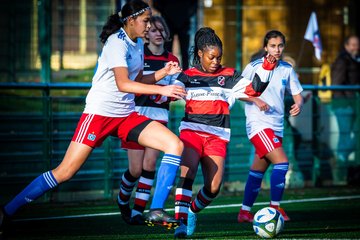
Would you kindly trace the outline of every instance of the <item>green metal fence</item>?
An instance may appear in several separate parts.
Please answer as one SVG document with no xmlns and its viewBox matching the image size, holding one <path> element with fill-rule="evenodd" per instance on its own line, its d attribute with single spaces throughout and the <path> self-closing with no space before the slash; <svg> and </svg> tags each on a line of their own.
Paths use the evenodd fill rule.
<svg viewBox="0 0 360 240">
<path fill-rule="evenodd" d="M 27 84 L 16 84 L 0 83 L 0 202 L 4 201 L 15 194 L 34 178 L 43 172 L 56 167 L 61 161 L 70 141 L 84 107 L 84 100 L 91 83 L 64 83 L 42 84 L 35 83 Z M 353 133 L 357 141 L 355 150 L 351 155 L 349 162 L 345 165 L 339 165 L 334 154 L 336 150 L 336 142 L 338 131 L 331 108 L 331 101 L 321 101 L 317 94 L 320 90 L 333 89 L 345 89 L 341 87 L 321 87 L 306 85 L 305 90 L 312 93 L 312 98 L 305 105 L 301 115 L 285 123 L 284 147 L 290 160 L 290 170 L 287 176 L 287 187 L 299 187 L 332 184 L 346 184 L 346 172 L 349 167 L 355 167 L 360 165 L 359 128 L 355 129 Z M 42 200 L 47 201 L 61 201 L 78 199 L 111 198 L 118 187 L 120 177 L 128 165 L 125 151 L 119 148 L 119 139 L 109 137 L 101 147 L 95 149 L 92 155 L 73 179 L 46 195 Z M 252 158 L 253 149 L 246 136 L 243 106 L 242 102 L 237 102 L 231 111 L 231 122 L 232 136 L 228 148 L 224 189 L 231 191 L 242 190 Z M 183 102 L 176 102 L 171 105 L 169 128 L 177 134 L 180 120 L 183 116 Z M 359 94 L 352 102 L 356 105 L 356 125 L 359 126 Z M 359 92 L 360 87 L 353 86 L 344 88 Z M 269 170 L 263 182 L 266 187 L 269 182 Z M 196 180 L 196 184 L 202 184 L 201 171 Z"/>
</svg>

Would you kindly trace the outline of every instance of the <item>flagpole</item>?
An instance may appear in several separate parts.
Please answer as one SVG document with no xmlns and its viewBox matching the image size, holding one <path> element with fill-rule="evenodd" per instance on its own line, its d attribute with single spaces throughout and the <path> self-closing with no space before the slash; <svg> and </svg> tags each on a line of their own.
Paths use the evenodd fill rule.
<svg viewBox="0 0 360 240">
<path fill-rule="evenodd" d="M 305 43 L 305 39 L 303 39 L 302 42 L 298 57 L 296 61 L 296 65 L 298 69 L 299 68 L 301 59 L 303 54 L 303 51 Z"/>
</svg>

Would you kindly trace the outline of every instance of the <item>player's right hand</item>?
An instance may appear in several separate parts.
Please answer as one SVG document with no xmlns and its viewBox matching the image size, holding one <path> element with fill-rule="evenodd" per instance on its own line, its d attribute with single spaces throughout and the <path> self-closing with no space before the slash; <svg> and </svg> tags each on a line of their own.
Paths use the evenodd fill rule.
<svg viewBox="0 0 360 240">
<path fill-rule="evenodd" d="M 184 88 L 184 87 L 177 85 L 166 85 L 168 86 L 164 86 L 161 88 L 161 92 L 160 94 L 164 96 L 171 97 L 177 99 L 181 99 L 185 97 L 186 97 L 187 94 Z"/>
<path fill-rule="evenodd" d="M 260 110 L 261 111 L 268 111 L 270 108 L 270 106 L 265 102 L 261 99 L 259 98 L 253 98 L 252 100 L 257 106 Z"/>
<path fill-rule="evenodd" d="M 269 54 L 268 54 L 264 57 L 264 61 L 262 67 L 266 70 L 272 70 L 276 67 L 277 63 L 276 58 L 273 56 Z"/>
</svg>

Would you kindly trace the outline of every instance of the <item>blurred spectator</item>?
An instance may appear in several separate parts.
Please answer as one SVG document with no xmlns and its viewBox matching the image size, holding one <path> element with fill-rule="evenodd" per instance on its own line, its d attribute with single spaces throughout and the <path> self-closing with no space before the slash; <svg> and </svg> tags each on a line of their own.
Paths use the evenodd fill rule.
<svg viewBox="0 0 360 240">
<path fill-rule="evenodd" d="M 342 164 L 347 165 L 348 157 L 355 147 L 355 137 L 353 133 L 355 125 L 355 114 L 356 104 L 354 104 L 356 95 L 356 91 L 334 91 L 332 97 L 333 95 L 332 107 L 337 120 L 339 131 L 339 136 L 336 155 L 338 164 Z M 332 85 L 360 85 L 360 67 L 359 44 L 359 37 L 352 35 L 345 39 L 344 48 L 340 53 L 331 67 L 331 73 Z"/>
<path fill-rule="evenodd" d="M 174 35 L 177 35 L 179 40 L 180 45 L 181 57 L 181 67 L 186 70 L 189 66 L 189 46 L 190 36 L 189 32 L 191 23 L 190 18 L 196 13 L 197 9 L 197 0 L 153 0 L 153 6 L 156 10 L 160 12 L 162 16 L 165 20 L 169 27 L 170 31 L 170 37 L 171 41 L 166 43 L 165 48 L 172 53 Z"/>
</svg>

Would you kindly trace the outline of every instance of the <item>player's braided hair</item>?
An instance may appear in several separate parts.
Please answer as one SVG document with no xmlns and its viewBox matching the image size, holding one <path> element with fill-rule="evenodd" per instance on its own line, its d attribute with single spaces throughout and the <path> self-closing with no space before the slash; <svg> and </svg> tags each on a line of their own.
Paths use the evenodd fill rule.
<svg viewBox="0 0 360 240">
<path fill-rule="evenodd" d="M 127 3 L 122 7 L 121 12 L 114 14 L 110 16 L 109 17 L 106 23 L 103 27 L 102 31 L 99 37 L 102 43 L 105 43 L 109 36 L 114 33 L 118 31 L 121 27 L 123 27 L 126 21 L 129 17 L 133 17 L 135 18 L 140 15 L 144 12 L 149 8 L 148 4 L 141 0 L 132 0 Z M 126 19 L 125 21 L 122 19 Z"/>
<path fill-rule="evenodd" d="M 195 35 L 194 42 L 194 46 L 192 54 L 193 54 L 193 60 L 192 65 L 196 65 L 200 63 L 200 59 L 198 55 L 198 50 L 204 51 L 206 47 L 211 47 L 215 46 L 220 48 L 222 52 L 222 42 L 220 38 L 218 37 L 213 29 L 209 27 L 203 27 L 198 30 Z"/>
</svg>

